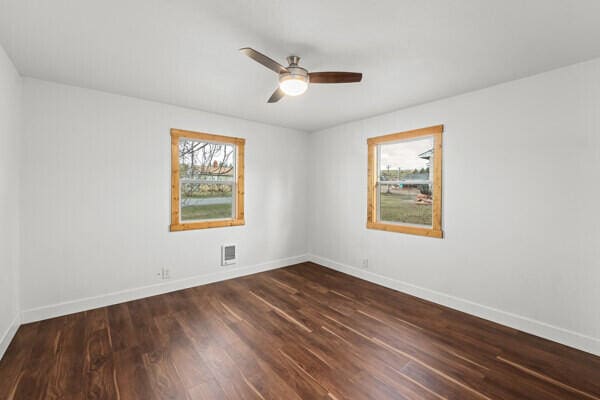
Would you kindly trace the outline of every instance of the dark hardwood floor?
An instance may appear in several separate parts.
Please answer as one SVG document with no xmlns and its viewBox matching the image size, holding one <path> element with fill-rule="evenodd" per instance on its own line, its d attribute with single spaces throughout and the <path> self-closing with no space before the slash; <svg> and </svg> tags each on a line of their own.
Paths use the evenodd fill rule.
<svg viewBox="0 0 600 400">
<path fill-rule="evenodd" d="M 140 399 L 147 400 L 170 399 L 457 399 L 541 399 L 545 400 L 600 399 L 600 357 L 582 352 L 400 293 L 309 263 L 21 326 L 0 364 L 0 399 Z"/>
</svg>

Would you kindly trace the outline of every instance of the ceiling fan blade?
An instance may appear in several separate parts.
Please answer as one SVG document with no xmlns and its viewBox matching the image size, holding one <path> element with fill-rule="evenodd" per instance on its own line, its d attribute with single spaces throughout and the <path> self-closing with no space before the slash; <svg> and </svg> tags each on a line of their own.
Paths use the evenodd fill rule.
<svg viewBox="0 0 600 400">
<path fill-rule="evenodd" d="M 288 72 L 288 70 L 277 62 L 265 55 L 251 48 L 241 48 L 239 51 L 246 55 L 255 61 L 261 64 L 275 72 L 279 74 L 284 72 Z"/>
<path fill-rule="evenodd" d="M 362 73 L 346 72 L 313 72 L 309 73 L 310 83 L 322 84 L 345 83 L 360 82 L 362 78 Z"/>
<path fill-rule="evenodd" d="M 277 88 L 272 95 L 268 100 L 268 103 L 273 103 L 277 102 L 282 99 L 285 95 L 285 93 L 279 88 Z"/>
</svg>

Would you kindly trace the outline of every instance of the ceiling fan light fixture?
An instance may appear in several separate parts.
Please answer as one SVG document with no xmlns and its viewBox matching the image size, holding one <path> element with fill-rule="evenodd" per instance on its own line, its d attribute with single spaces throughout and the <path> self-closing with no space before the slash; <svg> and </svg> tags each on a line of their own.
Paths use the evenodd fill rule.
<svg viewBox="0 0 600 400">
<path fill-rule="evenodd" d="M 279 85 L 281 89 L 286 95 L 291 96 L 297 96 L 302 94 L 307 91 L 309 79 L 308 76 L 289 74 L 281 74 L 279 81 Z"/>
<path fill-rule="evenodd" d="M 269 103 L 276 103 L 286 96 L 299 96 L 306 92 L 309 83 L 322 84 L 349 83 L 362 81 L 362 73 L 333 71 L 311 72 L 304 68 L 299 66 L 300 57 L 293 55 L 287 57 L 287 61 L 289 65 L 285 67 L 262 53 L 255 50 L 249 47 L 240 48 L 241 52 L 255 61 L 278 74 L 278 87 L 267 101 Z"/>
</svg>

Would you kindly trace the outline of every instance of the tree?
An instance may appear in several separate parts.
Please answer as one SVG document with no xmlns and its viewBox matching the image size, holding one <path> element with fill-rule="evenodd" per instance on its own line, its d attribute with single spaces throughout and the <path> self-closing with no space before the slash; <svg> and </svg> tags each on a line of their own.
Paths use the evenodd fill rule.
<svg viewBox="0 0 600 400">
<path fill-rule="evenodd" d="M 235 146 L 215 143 L 202 142 L 190 140 L 183 140 L 179 146 L 179 157 L 182 198 L 181 200 L 183 205 L 189 203 L 189 199 L 195 195 L 199 195 L 203 191 L 212 191 L 223 192 L 232 187 L 228 184 L 219 184 L 219 177 L 226 175 L 233 170 L 233 164 L 232 160 Z M 210 184 L 201 181 L 212 181 L 214 180 L 216 184 Z"/>
</svg>

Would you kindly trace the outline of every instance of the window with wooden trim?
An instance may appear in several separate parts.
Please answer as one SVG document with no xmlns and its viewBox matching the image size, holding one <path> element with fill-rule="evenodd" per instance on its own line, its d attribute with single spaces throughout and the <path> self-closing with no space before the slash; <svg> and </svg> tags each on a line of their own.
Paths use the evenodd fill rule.
<svg viewBox="0 0 600 400">
<path fill-rule="evenodd" d="M 244 151 L 245 139 L 176 129 L 171 129 L 171 220 L 170 231 L 176 231 L 231 226 L 244 224 Z"/>
<path fill-rule="evenodd" d="M 369 138 L 367 141 L 368 147 L 368 173 L 367 228 L 441 238 L 443 234 L 441 226 L 442 181 L 442 139 L 443 125 Z"/>
</svg>

